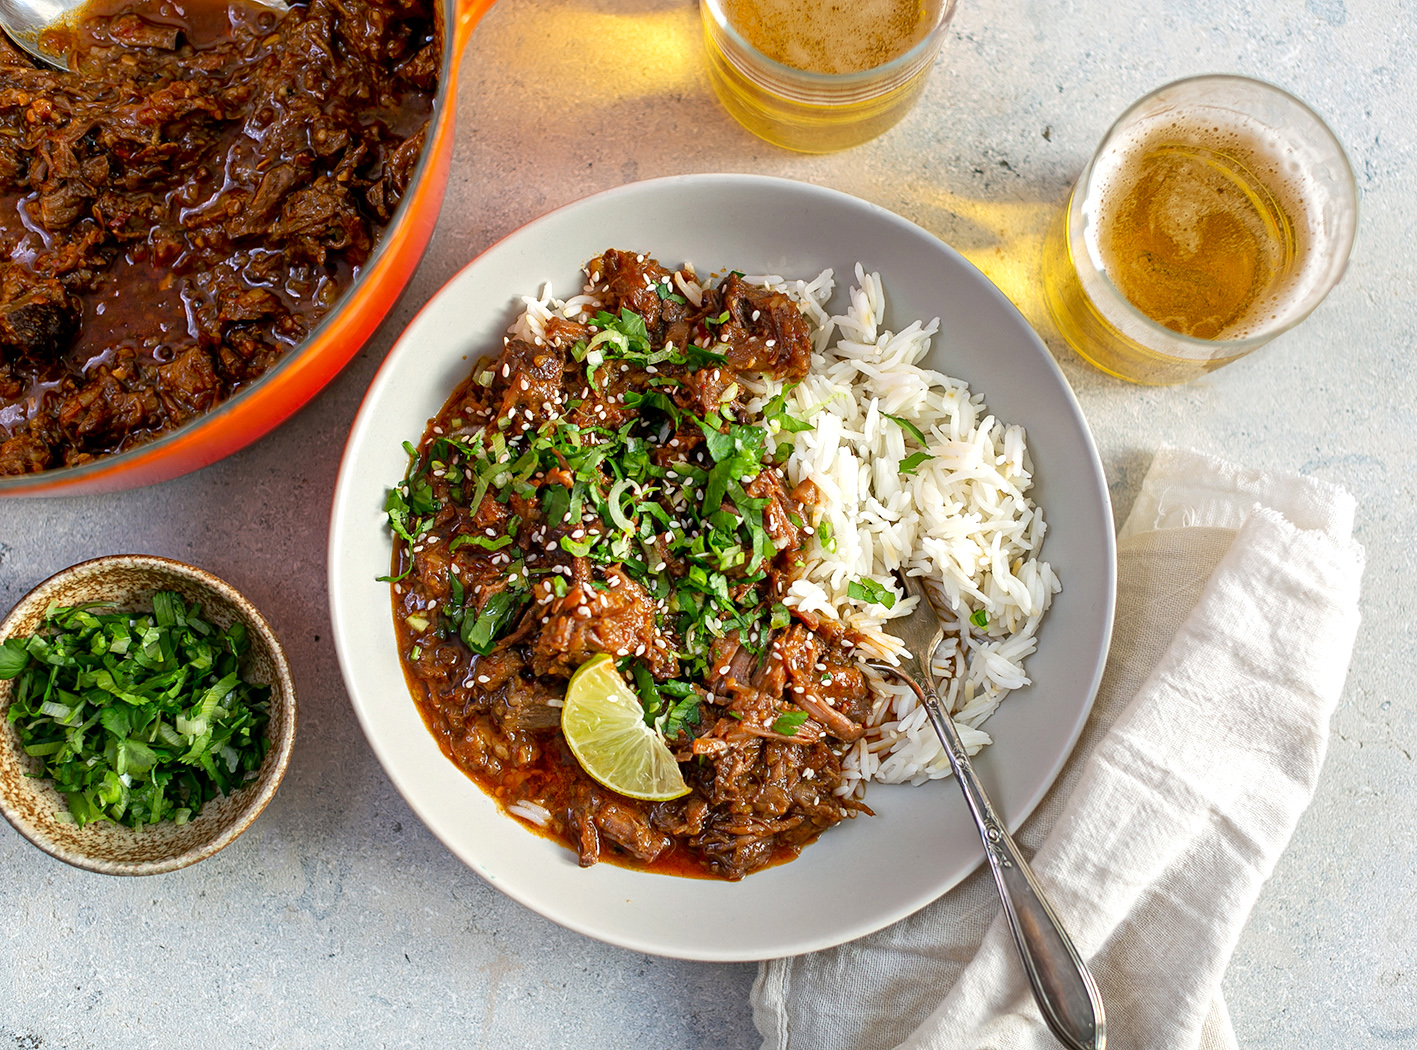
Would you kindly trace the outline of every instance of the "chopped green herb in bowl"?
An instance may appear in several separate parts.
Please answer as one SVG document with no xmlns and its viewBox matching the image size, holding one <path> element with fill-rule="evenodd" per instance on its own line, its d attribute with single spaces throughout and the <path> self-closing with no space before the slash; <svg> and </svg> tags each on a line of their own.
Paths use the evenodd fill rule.
<svg viewBox="0 0 1417 1050">
<path fill-rule="evenodd" d="M 146 556 L 119 556 L 82 563 L 52 577 L 20 601 L 0 629 L 0 810 L 28 839 L 58 858 L 83 867 L 115 874 L 142 874 L 178 868 L 214 853 L 247 828 L 274 794 L 289 758 L 294 733 L 295 699 L 289 668 L 270 626 L 247 600 L 222 580 L 182 563 Z"/>
<path fill-rule="evenodd" d="M 14 679 L 14 693 L 7 715 L 28 755 L 44 759 L 43 771 L 63 797 L 77 824 L 106 819 L 134 828 L 170 819 L 182 825 L 218 794 L 227 795 L 255 776 L 270 745 L 263 732 L 268 719 L 270 687 L 242 680 L 239 663 L 249 648 L 248 630 L 240 620 L 220 632 L 173 590 L 154 593 L 152 613 L 121 613 L 106 605 L 52 608 L 35 635 L 0 642 L 0 679 Z"/>
</svg>

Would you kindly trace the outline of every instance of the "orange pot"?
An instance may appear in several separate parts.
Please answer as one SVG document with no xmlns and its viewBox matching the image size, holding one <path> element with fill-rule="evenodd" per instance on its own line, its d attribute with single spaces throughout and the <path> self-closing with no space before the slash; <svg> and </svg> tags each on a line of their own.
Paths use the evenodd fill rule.
<svg viewBox="0 0 1417 1050">
<path fill-rule="evenodd" d="M 0 478 L 0 496 L 50 496 L 118 491 L 168 480 L 210 464 L 260 438 L 287 419 L 314 396 L 348 363 L 384 318 L 416 269 L 436 224 L 448 180 L 453 139 L 457 64 L 474 26 L 496 0 L 443 0 L 446 32 L 443 64 L 426 147 L 408 191 L 361 275 L 313 332 L 256 382 L 200 418 L 141 446 L 88 463 L 34 474 Z"/>
</svg>

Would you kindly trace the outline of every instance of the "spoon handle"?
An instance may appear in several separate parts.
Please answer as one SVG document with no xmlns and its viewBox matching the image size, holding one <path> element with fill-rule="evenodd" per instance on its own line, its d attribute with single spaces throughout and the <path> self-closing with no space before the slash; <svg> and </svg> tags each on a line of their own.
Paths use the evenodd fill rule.
<svg viewBox="0 0 1417 1050">
<path fill-rule="evenodd" d="M 1069 1050 L 1105 1050 L 1106 1040 L 1104 1008 L 1095 981 L 1056 916 L 1027 861 L 1000 820 L 978 778 L 952 719 L 944 713 L 927 670 L 919 683 L 912 681 L 942 742 L 985 845 L 986 853 L 1025 972 L 1042 1014 L 1050 1029 Z"/>
</svg>

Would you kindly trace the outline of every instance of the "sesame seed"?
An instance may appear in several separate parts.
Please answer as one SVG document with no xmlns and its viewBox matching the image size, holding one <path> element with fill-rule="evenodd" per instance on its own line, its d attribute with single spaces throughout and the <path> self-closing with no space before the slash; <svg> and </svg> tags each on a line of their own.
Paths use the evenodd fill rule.
<svg viewBox="0 0 1417 1050">
<path fill-rule="evenodd" d="M 761 315 L 761 310 L 754 310 L 751 316 L 751 321 L 758 321 Z"/>
<path fill-rule="evenodd" d="M 490 681 L 490 677 L 486 675 L 478 675 L 476 681 L 480 684 L 488 684 Z"/>
</svg>

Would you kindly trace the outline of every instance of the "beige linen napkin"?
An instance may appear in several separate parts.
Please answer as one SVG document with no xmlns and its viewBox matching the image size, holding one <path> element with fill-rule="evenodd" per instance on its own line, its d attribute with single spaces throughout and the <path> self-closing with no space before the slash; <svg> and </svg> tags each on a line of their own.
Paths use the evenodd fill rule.
<svg viewBox="0 0 1417 1050">
<path fill-rule="evenodd" d="M 1017 837 L 1102 989 L 1112 1050 L 1219 1050 L 1237 1045 L 1220 992 L 1220 979 L 1255 900 L 1312 797 L 1356 634 L 1363 551 L 1351 538 L 1354 502 L 1342 489 L 1299 476 L 1268 476 L 1192 452 L 1165 449 L 1157 455 L 1119 538 L 1117 619 L 1108 666 L 1089 725 L 1057 783 Z M 981 868 L 940 901 L 886 930 L 833 950 L 763 963 L 753 993 L 754 1016 L 767 1050 L 1057 1050 L 1026 986 L 988 871 Z"/>
</svg>

